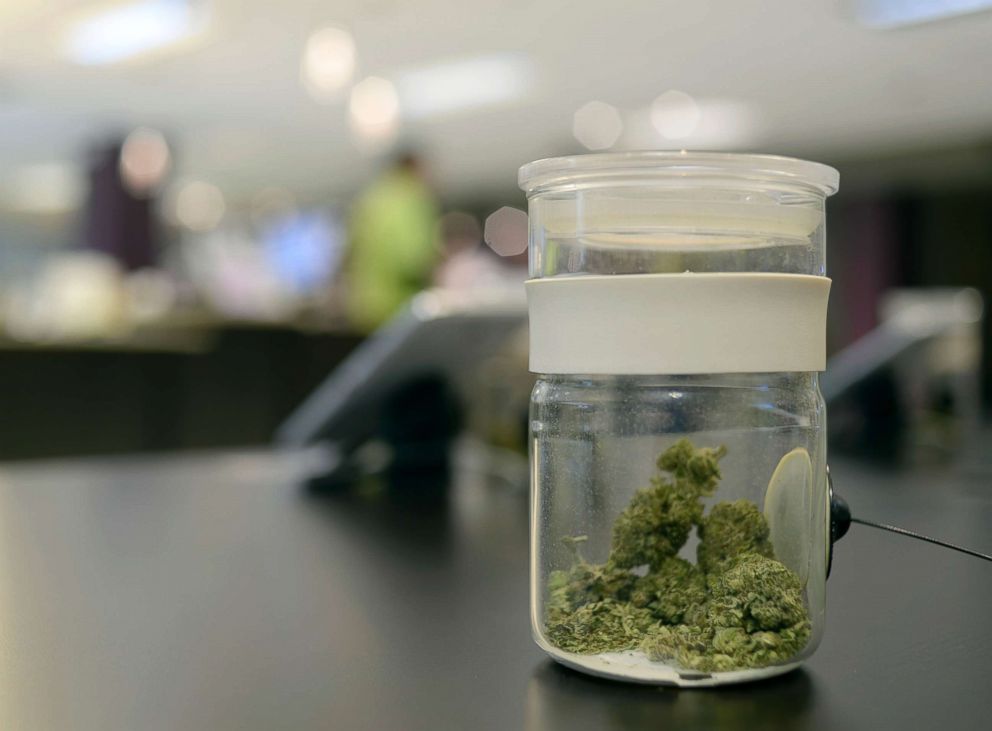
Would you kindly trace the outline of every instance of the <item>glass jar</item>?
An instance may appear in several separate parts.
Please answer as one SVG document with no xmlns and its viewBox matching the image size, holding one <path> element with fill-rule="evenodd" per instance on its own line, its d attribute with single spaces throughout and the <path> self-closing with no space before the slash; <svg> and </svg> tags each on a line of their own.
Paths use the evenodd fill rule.
<svg viewBox="0 0 992 731">
<path fill-rule="evenodd" d="M 719 684 L 768 677 L 794 668 L 817 647 L 823 631 L 829 538 L 824 405 L 817 379 L 825 364 L 825 322 L 829 280 L 825 276 L 824 199 L 837 189 L 837 171 L 819 164 L 774 156 L 651 152 L 579 156 L 538 161 L 522 167 L 519 180 L 529 199 L 531 370 L 539 375 L 531 400 L 530 435 L 532 470 L 531 547 L 532 628 L 536 642 L 557 661 L 588 673 L 632 681 L 686 686 Z"/>
</svg>

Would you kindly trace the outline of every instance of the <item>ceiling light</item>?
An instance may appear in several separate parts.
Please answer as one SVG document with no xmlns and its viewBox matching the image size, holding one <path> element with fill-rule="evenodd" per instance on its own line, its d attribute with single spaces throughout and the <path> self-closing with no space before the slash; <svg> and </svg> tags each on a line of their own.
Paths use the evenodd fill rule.
<svg viewBox="0 0 992 731">
<path fill-rule="evenodd" d="M 206 3 L 190 0 L 139 0 L 123 5 L 116 5 L 87 14 L 70 27 L 65 46 L 65 54 L 73 62 L 83 65 L 101 65 L 117 63 L 179 42 L 202 30 L 207 20 Z"/>
<path fill-rule="evenodd" d="M 390 140 L 395 136 L 398 129 L 400 106 L 396 88 L 389 80 L 375 76 L 364 79 L 354 86 L 351 93 L 349 107 L 349 115 L 352 128 L 356 135 L 363 141 L 380 142 Z"/>
<path fill-rule="evenodd" d="M 670 90 L 659 96 L 653 103 L 651 107 L 651 120 L 653 125 L 662 136 L 671 140 L 679 140 L 689 137 L 698 128 L 702 115 L 698 105 L 694 99 L 686 93 L 676 90 Z"/>
<path fill-rule="evenodd" d="M 168 145 L 162 133 L 156 130 L 147 128 L 138 128 L 130 133 L 122 145 L 119 170 L 122 182 L 127 190 L 140 197 L 149 195 L 158 188 L 168 171 L 171 163 L 171 157 Z"/>
<path fill-rule="evenodd" d="M 623 131 L 623 124 L 619 111 L 614 107 L 601 101 L 593 101 L 584 105 L 577 110 L 573 119 L 573 133 L 576 139 L 589 150 L 602 150 L 610 148 L 616 143 Z"/>
<path fill-rule="evenodd" d="M 886 29 L 929 22 L 950 17 L 968 14 L 992 8 L 992 0 L 856 0 L 856 14 L 859 22 L 865 26 L 878 29 Z"/>
<path fill-rule="evenodd" d="M 503 53 L 449 61 L 402 72 L 397 77 L 397 84 L 405 113 L 413 118 L 421 118 L 503 103 L 521 98 L 531 89 L 533 77 L 532 63 L 520 54 Z"/>
<path fill-rule="evenodd" d="M 313 33 L 307 41 L 301 63 L 301 77 L 305 87 L 316 100 L 325 101 L 335 98 L 341 90 L 351 82 L 355 70 L 356 60 L 356 52 L 354 40 L 348 31 L 335 27 L 327 27 Z"/>
</svg>

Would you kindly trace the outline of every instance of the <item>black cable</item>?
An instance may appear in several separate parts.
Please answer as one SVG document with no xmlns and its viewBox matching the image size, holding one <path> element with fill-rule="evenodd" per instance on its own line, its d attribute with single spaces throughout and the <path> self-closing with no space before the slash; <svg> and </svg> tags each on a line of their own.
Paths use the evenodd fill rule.
<svg viewBox="0 0 992 731">
<path fill-rule="evenodd" d="M 933 538 L 902 528 L 880 523 L 874 522 L 851 516 L 850 521 L 856 523 L 888 531 L 902 535 L 907 536 L 931 543 L 983 559 L 988 561 L 992 561 L 992 555 L 985 554 L 980 552 Z"/>
</svg>

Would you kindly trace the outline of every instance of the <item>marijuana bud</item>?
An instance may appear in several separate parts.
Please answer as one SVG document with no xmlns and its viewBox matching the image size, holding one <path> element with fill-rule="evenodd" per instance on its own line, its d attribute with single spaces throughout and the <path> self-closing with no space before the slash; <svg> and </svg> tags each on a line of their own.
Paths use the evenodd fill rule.
<svg viewBox="0 0 992 731">
<path fill-rule="evenodd" d="M 640 648 L 652 661 L 673 661 L 680 666 L 692 669 L 703 669 L 707 664 L 707 654 L 710 650 L 714 630 L 707 627 L 691 625 L 678 625 L 674 626 L 656 625 L 650 629 L 641 642 Z"/>
<path fill-rule="evenodd" d="M 708 573 L 718 570 L 723 563 L 747 553 L 754 553 L 767 557 L 772 557 L 773 551 L 769 538 L 769 527 L 766 519 L 753 502 L 743 499 L 730 502 L 722 502 L 713 506 L 698 528 L 700 542 L 697 548 L 697 560 L 701 568 Z"/>
<path fill-rule="evenodd" d="M 594 653 L 632 649 L 639 645 L 644 634 L 654 621 L 649 611 L 637 608 L 628 603 L 608 599 L 587 604 L 548 626 L 548 639 L 556 646 L 567 651 L 581 653 Z"/>
<path fill-rule="evenodd" d="M 556 613 L 559 617 L 570 613 L 589 603 L 599 602 L 607 599 L 623 601 L 627 601 L 638 578 L 636 575 L 609 562 L 603 565 L 590 564 L 583 559 L 579 550 L 579 545 L 587 540 L 586 536 L 565 537 L 562 542 L 571 549 L 574 558 L 572 567 L 566 571 L 554 571 L 550 574 L 548 583 L 549 597 L 548 611 Z"/>
<path fill-rule="evenodd" d="M 637 580 L 630 594 L 630 601 L 635 606 L 649 609 L 656 619 L 667 624 L 681 624 L 701 610 L 707 599 L 707 590 L 706 577 L 697 567 L 685 560 L 677 557 L 673 557 L 666 560 L 657 571 L 653 571 Z"/>
<path fill-rule="evenodd" d="M 554 571 L 549 578 L 549 588 L 551 605 L 569 612 L 573 611 L 587 604 L 608 599 L 627 601 L 638 577 L 630 572 L 608 563 L 604 565 L 596 565 L 580 562 L 567 571 Z"/>
<path fill-rule="evenodd" d="M 677 477 L 685 477 L 688 472 L 688 467 L 689 461 L 695 456 L 695 449 L 688 439 L 683 438 L 679 440 L 658 457 L 657 462 L 658 469 L 672 474 Z"/>
<path fill-rule="evenodd" d="M 699 495 L 708 496 L 713 493 L 721 477 L 718 463 L 726 453 L 726 447 L 695 449 L 688 439 L 683 438 L 679 440 L 659 457 L 657 463 L 660 470 L 669 472 L 678 480 L 686 480 L 694 486 Z"/>
<path fill-rule="evenodd" d="M 745 554 L 723 571 L 709 576 L 709 591 L 712 596 L 707 615 L 711 625 L 721 627 L 740 627 L 748 632 L 773 631 L 796 627 L 808 621 L 802 597 L 802 589 L 798 577 L 778 561 L 758 554 Z"/>
<path fill-rule="evenodd" d="M 654 572 L 668 559 L 675 556 L 686 542 L 693 527 L 701 522 L 703 517 L 702 497 L 712 494 L 720 477 L 718 462 L 726 453 L 725 447 L 696 449 L 688 440 L 682 438 L 660 456 L 657 463 L 660 470 L 667 471 L 671 479 L 659 475 L 652 479 L 653 486 L 638 491 L 627 508 L 620 514 L 614 525 L 611 561 L 619 566 L 629 568 L 647 564 Z"/>
<path fill-rule="evenodd" d="M 807 644 L 811 629 L 799 578 L 773 556 L 767 521 L 754 503 L 744 500 L 717 503 L 704 518 L 702 498 L 713 494 L 721 477 L 718 461 L 727 453 L 725 447 L 697 449 L 683 438 L 658 457 L 657 466 L 666 475 L 655 475 L 650 488 L 639 490 L 614 523 L 610 559 L 600 566 L 584 561 L 578 549 L 585 536 L 564 539 L 575 555 L 571 569 L 550 574 L 545 619 L 547 638 L 562 650 L 579 653 L 601 653 L 640 649 L 649 660 L 670 662 L 685 669 L 714 672 L 764 666 L 789 660 Z M 677 556 L 695 525 L 700 538 L 696 565 Z M 647 566 L 642 576 L 630 569 Z"/>
<path fill-rule="evenodd" d="M 658 478 L 653 487 L 639 490 L 629 505 L 616 519 L 613 529 L 612 551 L 609 559 L 618 566 L 629 568 L 645 565 L 655 569 L 661 566 L 665 560 L 675 556 L 687 540 L 692 528 L 702 518 L 702 507 L 697 500 L 687 498 L 679 494 L 673 485 Z"/>
</svg>

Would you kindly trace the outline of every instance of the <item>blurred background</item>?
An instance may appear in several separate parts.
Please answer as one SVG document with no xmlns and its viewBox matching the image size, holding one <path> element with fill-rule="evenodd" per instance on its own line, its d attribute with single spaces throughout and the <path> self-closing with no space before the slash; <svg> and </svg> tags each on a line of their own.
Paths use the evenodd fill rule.
<svg viewBox="0 0 992 731">
<path fill-rule="evenodd" d="M 841 171 L 841 191 L 828 205 L 828 271 L 834 279 L 828 345 L 834 357 L 824 382 L 836 447 L 881 458 L 948 459 L 992 401 L 989 324 L 983 313 L 992 285 L 992 4 L 979 0 L 624 0 L 606 4 L 562 0 L 266 2 L 254 0 L 0 0 L 0 459 L 194 449 L 266 443 L 295 407 L 370 334 L 425 288 L 519 292 L 527 272 L 517 167 L 531 159 L 582 152 L 633 149 L 715 149 L 796 155 L 832 164 Z M 524 449 L 526 357 L 517 341 L 477 367 L 484 418 L 467 420 L 482 437 L 514 451 Z"/>
</svg>

